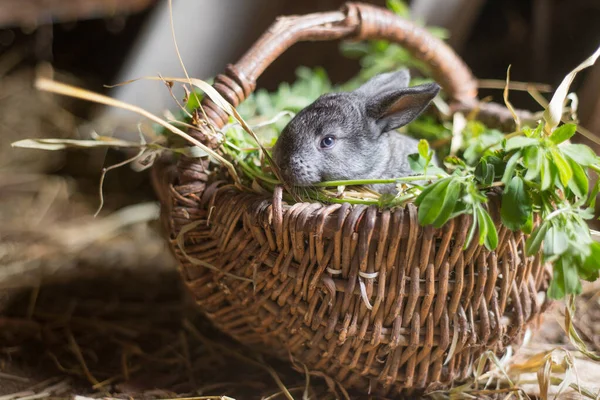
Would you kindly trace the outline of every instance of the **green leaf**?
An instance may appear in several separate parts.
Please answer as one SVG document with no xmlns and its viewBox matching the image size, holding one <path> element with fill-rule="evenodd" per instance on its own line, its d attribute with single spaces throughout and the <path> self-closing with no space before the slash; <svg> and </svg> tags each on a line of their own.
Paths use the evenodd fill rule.
<svg viewBox="0 0 600 400">
<path fill-rule="evenodd" d="M 484 182 L 484 183 L 486 186 L 490 186 L 494 183 L 495 177 L 495 166 L 492 164 L 488 164 L 486 176 Z"/>
<path fill-rule="evenodd" d="M 591 208 L 587 207 L 589 208 L 579 208 L 577 211 L 578 214 L 582 219 L 587 220 L 594 218 L 594 216 L 595 210 Z M 587 232 L 588 232 L 588 230 L 584 231 Z"/>
<path fill-rule="evenodd" d="M 580 275 L 582 279 L 589 281 L 593 281 L 597 279 L 599 275 L 600 267 L 600 243 L 592 242 L 590 245 L 590 254 L 586 258 L 580 269 Z"/>
<path fill-rule="evenodd" d="M 450 219 L 456 218 L 456 217 L 467 213 L 470 209 L 469 205 L 464 202 L 458 202 L 449 218 Z"/>
<path fill-rule="evenodd" d="M 188 97 L 188 99 L 186 103 L 185 104 L 185 109 L 191 112 L 200 107 L 200 103 L 202 102 L 202 98 L 204 97 L 204 93 L 198 90 L 194 90 Z"/>
<path fill-rule="evenodd" d="M 474 237 L 474 234 L 478 224 L 478 219 L 477 214 L 475 208 L 473 208 L 472 217 L 473 215 L 472 222 L 467 238 L 463 247 L 463 249 L 467 249 Z"/>
<path fill-rule="evenodd" d="M 386 5 L 389 10 L 393 11 L 396 15 L 407 18 L 410 16 L 410 9 L 406 3 L 404 1 L 400 0 L 387 0 L 387 1 Z"/>
<path fill-rule="evenodd" d="M 552 261 L 556 259 L 565 252 L 568 248 L 568 243 L 569 239 L 567 235 L 564 230 L 560 229 L 557 226 L 553 225 L 548 229 L 544 238 L 543 249 L 543 256 L 546 261 Z"/>
<path fill-rule="evenodd" d="M 573 172 L 570 166 L 566 160 L 563 156 L 561 152 L 556 149 L 552 149 L 551 152 L 552 157 L 557 168 L 560 180 L 563 186 L 567 186 L 569 182 L 573 175 Z"/>
<path fill-rule="evenodd" d="M 476 211 L 479 229 L 479 243 L 480 245 L 485 244 L 488 233 L 488 225 L 484 214 L 487 214 L 480 205 L 479 207 L 476 207 Z"/>
<path fill-rule="evenodd" d="M 564 154 L 571 158 L 579 164 L 583 166 L 588 166 L 593 165 L 599 163 L 599 158 L 590 147 L 582 144 L 568 144 L 570 145 L 561 146 L 561 149 Z"/>
<path fill-rule="evenodd" d="M 452 178 L 445 178 L 432 184 L 432 189 L 426 193 L 423 193 L 419 196 L 420 200 L 418 206 L 418 220 L 421 225 L 429 225 L 437 218 L 441 211 L 446 193 L 447 188 Z"/>
<path fill-rule="evenodd" d="M 507 140 L 504 147 L 507 152 L 516 149 L 522 149 L 529 146 L 538 145 L 540 143 L 538 139 L 525 137 L 526 136 L 517 136 Z"/>
<path fill-rule="evenodd" d="M 437 217 L 433 222 L 433 225 L 437 228 L 442 227 L 449 219 L 451 215 L 455 208 L 457 202 L 462 190 L 462 185 L 456 179 L 452 179 L 449 184 L 445 193 L 442 206 Z"/>
<path fill-rule="evenodd" d="M 421 157 L 427 160 L 428 160 L 430 156 L 429 153 L 429 144 L 427 140 L 421 139 L 418 144 L 418 151 Z"/>
<path fill-rule="evenodd" d="M 499 148 L 498 144 L 503 140 L 504 136 L 500 131 L 487 129 L 481 122 L 473 120 L 467 123 L 467 128 L 464 130 L 465 142 L 466 147 L 463 154 L 463 159 L 470 165 L 476 164 L 484 154 Z"/>
<path fill-rule="evenodd" d="M 505 164 L 501 158 L 494 155 L 490 155 L 486 157 L 488 164 L 493 166 L 494 168 L 494 180 L 501 178 L 504 174 L 506 165 Z"/>
<path fill-rule="evenodd" d="M 596 206 L 596 201 L 597 197 L 600 192 L 600 179 L 598 179 L 591 192 L 589 198 L 587 206 L 595 210 Z"/>
<path fill-rule="evenodd" d="M 408 156 L 408 160 L 410 168 L 416 173 L 419 174 L 423 174 L 427 165 L 426 163 L 426 159 L 421 156 L 420 154 L 416 153 L 415 154 L 411 154 Z"/>
<path fill-rule="evenodd" d="M 494 182 L 495 174 L 495 169 L 494 165 L 487 162 L 486 158 L 482 158 L 478 164 L 475 170 L 475 176 L 478 181 L 482 184 L 486 186 L 490 186 Z"/>
<path fill-rule="evenodd" d="M 478 164 L 477 165 L 474 172 L 475 177 L 479 182 L 483 183 L 487 174 L 487 170 L 488 164 L 486 158 L 482 158 Z"/>
<path fill-rule="evenodd" d="M 574 261 L 569 256 L 564 258 L 561 258 L 556 261 L 553 266 L 553 278 L 548 291 L 548 296 L 553 299 L 562 299 L 565 295 L 576 294 L 580 294 L 582 291 L 582 287 Z"/>
<path fill-rule="evenodd" d="M 444 164 L 447 166 L 451 166 L 466 167 L 466 163 L 463 160 L 456 156 L 447 156 L 444 160 Z"/>
<path fill-rule="evenodd" d="M 568 258 L 564 259 L 560 258 L 556 263 L 561 265 L 563 270 L 563 275 L 565 294 L 580 294 L 582 290 L 582 286 L 579 277 L 575 262 L 574 262 Z"/>
<path fill-rule="evenodd" d="M 409 165 L 414 172 L 418 174 L 424 174 L 426 170 L 428 174 L 438 174 L 447 175 L 447 172 L 431 163 L 430 162 L 428 166 L 428 161 L 419 154 L 415 153 L 416 154 L 409 154 L 408 159 Z"/>
<path fill-rule="evenodd" d="M 507 227 L 513 231 L 519 230 L 526 224 L 529 217 L 532 212 L 532 205 L 531 200 L 526 191 L 522 177 L 515 176 L 513 178 L 505 189 L 502 197 L 501 212 L 502 223 Z"/>
<path fill-rule="evenodd" d="M 419 207 L 423 199 L 428 196 L 428 194 L 437 186 L 435 185 L 439 182 L 433 182 L 425 187 L 421 192 L 414 202 L 417 207 Z"/>
<path fill-rule="evenodd" d="M 445 138 L 450 139 L 452 134 L 448 128 L 440 123 L 438 119 L 428 115 L 422 115 L 416 120 L 410 123 L 406 128 L 409 134 L 414 137 L 426 139 L 429 141 L 443 139 Z M 411 86 L 415 86 L 415 79 L 411 79 Z"/>
<path fill-rule="evenodd" d="M 526 222 L 522 227 L 521 230 L 526 234 L 531 234 L 533 229 L 533 221 L 534 213 L 532 212 L 530 212 Z"/>
<path fill-rule="evenodd" d="M 542 168 L 544 155 L 545 154 L 541 147 L 534 146 L 530 146 L 525 150 L 523 158 L 524 163 L 527 170 L 525 176 L 525 180 L 532 181 L 539 176 Z"/>
<path fill-rule="evenodd" d="M 498 236 L 496 228 L 494 223 L 489 213 L 482 208 L 479 208 L 480 212 L 480 221 L 481 217 L 485 223 L 486 227 L 486 236 L 484 241 L 485 245 L 488 250 L 492 251 L 497 248 L 498 242 Z"/>
<path fill-rule="evenodd" d="M 587 196 L 589 188 L 589 181 L 584 169 L 571 158 L 567 158 L 568 163 L 572 170 L 573 174 L 573 179 L 570 180 L 568 184 L 569 189 L 577 196 L 581 198 Z"/>
<path fill-rule="evenodd" d="M 562 299 L 565 295 L 564 280 L 564 276 L 562 268 L 562 265 L 554 264 L 553 271 L 553 277 L 550 283 L 547 293 L 549 298 L 557 300 Z"/>
<path fill-rule="evenodd" d="M 517 150 L 517 152 L 513 154 L 507 163 L 506 166 L 503 177 L 502 176 L 502 181 L 506 186 L 512 177 L 513 177 L 516 166 L 521 156 L 521 152 Z"/>
<path fill-rule="evenodd" d="M 554 130 L 551 135 L 549 139 L 555 144 L 559 144 L 571 138 L 576 132 L 577 126 L 571 123 L 569 123 L 561 126 Z"/>
<path fill-rule="evenodd" d="M 527 126 L 523 126 L 522 129 L 523 134 L 528 137 L 533 138 L 541 139 L 542 138 L 543 126 L 540 122 L 534 129 L 531 127 Z"/>
<path fill-rule="evenodd" d="M 526 242 L 526 250 L 528 256 L 533 256 L 538 253 L 542 243 L 550 226 L 549 222 L 540 224 L 527 239 Z"/>
<path fill-rule="evenodd" d="M 553 162 L 552 164 L 548 155 L 544 158 L 541 171 L 541 190 L 544 191 L 548 190 L 551 186 L 553 182 L 555 182 L 557 174 L 557 169 Z"/>
</svg>

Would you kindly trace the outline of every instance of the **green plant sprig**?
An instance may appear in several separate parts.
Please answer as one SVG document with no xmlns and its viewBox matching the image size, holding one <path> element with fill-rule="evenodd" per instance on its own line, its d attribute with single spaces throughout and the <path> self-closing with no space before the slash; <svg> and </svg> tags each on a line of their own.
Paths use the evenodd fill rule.
<svg viewBox="0 0 600 400">
<path fill-rule="evenodd" d="M 419 208 L 418 215 L 420 224 L 441 227 L 450 219 L 462 214 L 472 214 L 473 222 L 465 246 L 469 245 L 478 227 L 480 244 L 484 244 L 489 250 L 495 249 L 498 243 L 497 230 L 485 206 L 490 188 L 495 182 L 501 181 L 504 187 L 501 199 L 501 221 L 507 228 L 531 234 L 526 243 L 527 256 L 533 256 L 542 248 L 543 261 L 553 261 L 555 275 L 547 294 L 552 298 L 558 299 L 570 294 L 581 293 L 580 279 L 597 280 L 600 267 L 600 244 L 593 240 L 585 220 L 593 218 L 593 203 L 599 190 L 598 184 L 590 193 L 589 188 L 590 173 L 600 171 L 600 158 L 586 145 L 565 143 L 576 131 L 575 124 L 564 124 L 548 135 L 544 133 L 542 121 L 536 129 L 524 128 L 521 136 L 515 136 L 503 142 L 499 150 L 486 149 L 475 169 L 462 162 L 453 162 L 454 174 L 427 185 L 414 202 Z M 543 221 L 534 228 L 534 220 Z"/>
</svg>

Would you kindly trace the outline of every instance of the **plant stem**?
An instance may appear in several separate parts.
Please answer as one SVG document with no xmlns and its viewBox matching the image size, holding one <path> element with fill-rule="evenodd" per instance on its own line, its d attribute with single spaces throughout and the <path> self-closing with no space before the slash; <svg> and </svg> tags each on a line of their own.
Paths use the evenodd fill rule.
<svg viewBox="0 0 600 400">
<path fill-rule="evenodd" d="M 431 180 L 438 179 L 443 177 L 443 175 L 420 175 L 418 176 L 412 176 L 396 178 L 386 179 L 369 179 L 349 180 L 327 181 L 314 184 L 314 186 L 319 187 L 351 186 L 354 185 L 382 184 L 397 183 L 408 182 L 412 182 L 426 180 Z"/>
<path fill-rule="evenodd" d="M 481 152 L 482 156 L 487 151 L 496 146 L 500 145 L 505 140 L 507 140 L 513 137 L 524 135 L 523 131 L 516 131 L 505 135 L 502 141 L 497 142 L 488 146 L 484 148 Z"/>
<path fill-rule="evenodd" d="M 396 197 L 390 202 L 393 203 L 403 203 L 416 197 L 417 196 L 413 193 L 410 193 L 408 194 L 402 196 Z"/>
<path fill-rule="evenodd" d="M 545 216 L 544 215 L 544 220 L 547 221 L 548 221 L 552 219 L 561 214 L 571 210 L 570 208 L 560 208 L 562 209 L 557 209 L 553 211 Z"/>
<path fill-rule="evenodd" d="M 380 203 L 376 200 L 368 199 L 358 199 L 340 198 L 325 196 L 318 196 L 317 199 L 321 201 L 325 201 L 331 203 L 336 203 L 340 204 L 347 203 L 355 205 L 359 204 L 368 205 L 377 205 Z"/>
</svg>

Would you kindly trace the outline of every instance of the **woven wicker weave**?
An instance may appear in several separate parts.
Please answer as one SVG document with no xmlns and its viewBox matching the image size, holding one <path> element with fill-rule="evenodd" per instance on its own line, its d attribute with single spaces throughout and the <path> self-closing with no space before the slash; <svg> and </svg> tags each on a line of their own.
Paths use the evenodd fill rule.
<svg viewBox="0 0 600 400">
<path fill-rule="evenodd" d="M 547 304 L 542 294 L 547 288 L 551 270 L 542 264 L 539 257 L 524 257 L 524 234 L 509 231 L 499 224 L 498 202 L 492 197 L 489 210 L 499 229 L 499 246 L 491 253 L 474 241 L 466 250 L 462 250 L 471 221 L 470 216 L 462 216 L 437 229 L 418 225 L 416 206 L 381 211 L 374 207 L 311 203 L 283 204 L 281 188 L 271 198 L 235 189 L 223 171 L 204 160 L 182 158 L 175 165 L 159 164 L 154 168 L 154 182 L 163 207 L 163 217 L 171 237 L 171 246 L 180 264 L 181 274 L 201 310 L 224 332 L 254 348 L 288 359 L 290 355 L 313 370 L 321 371 L 349 387 L 382 394 L 445 386 L 468 377 L 479 356 L 488 349 L 500 354 L 507 346 L 519 344 L 527 327 L 535 324 Z M 214 87 L 231 103 L 238 106 L 254 89 L 257 77 L 280 54 L 299 40 L 362 39 L 386 39 L 401 44 L 430 67 L 434 76 L 452 98 L 456 107 L 481 109 L 482 114 L 505 123 L 509 114 L 500 107 L 479 105 L 476 100 L 476 83 L 469 70 L 450 48 L 420 28 L 381 8 L 350 2 L 341 11 L 280 18 L 235 66 L 228 66 L 226 73 L 217 77 Z M 222 127 L 228 117 L 208 99 L 202 104 L 215 127 Z M 209 145 L 208 135 L 194 130 L 193 135 Z M 240 281 L 228 273 L 248 278 Z M 219 270 L 204 267 L 207 262 Z"/>
</svg>

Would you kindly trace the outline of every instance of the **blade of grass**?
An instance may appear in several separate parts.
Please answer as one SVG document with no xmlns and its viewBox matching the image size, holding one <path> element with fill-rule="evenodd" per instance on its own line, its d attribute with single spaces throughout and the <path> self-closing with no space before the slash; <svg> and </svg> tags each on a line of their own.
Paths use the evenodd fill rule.
<svg viewBox="0 0 600 400">
<path fill-rule="evenodd" d="M 169 7 L 169 19 L 173 42 L 177 56 L 183 71 L 187 79 L 189 84 L 191 85 L 191 80 L 184 63 L 179 49 L 176 37 L 172 5 L 172 0 L 169 0 L 168 9 Z M 193 90 L 192 95 L 194 96 L 197 103 L 203 115 L 204 119 L 208 122 L 209 120 L 201 103 L 196 94 Z M 214 129 L 211 125 L 210 127 L 214 134 Z"/>
<path fill-rule="evenodd" d="M 25 139 L 14 142 L 11 145 L 12 147 L 36 149 L 53 151 L 62 150 L 70 148 L 95 148 L 102 147 L 125 148 L 137 148 L 141 147 L 138 143 L 125 141 L 99 135 L 97 140 L 62 139 L 49 138 L 39 139 Z"/>
<path fill-rule="evenodd" d="M 506 106 L 509 110 L 515 122 L 516 131 L 521 131 L 521 123 L 520 119 L 513 106 L 510 102 L 508 98 L 509 94 L 510 76 L 511 65 L 510 64 L 507 70 L 506 83 L 503 93 L 503 99 Z"/>
<path fill-rule="evenodd" d="M 539 104 L 542 108 L 547 109 L 548 105 L 548 102 L 541 94 L 536 88 L 531 87 L 527 90 L 529 95 Z M 600 137 L 583 127 L 578 125 L 577 128 L 577 132 L 591 141 L 595 143 L 600 145 Z M 564 118 L 562 118 L 562 122 L 566 123 L 571 122 Z"/>
<path fill-rule="evenodd" d="M 121 108 L 138 114 L 151 120 L 202 149 L 208 154 L 227 168 L 235 182 L 236 186 L 241 187 L 241 183 L 233 165 L 219 154 L 188 134 L 170 124 L 162 119 L 140 107 L 116 100 L 106 96 L 77 87 L 65 84 L 41 77 L 38 77 L 35 82 L 35 86 L 37 89 L 93 102 L 110 106 Z"/>
<path fill-rule="evenodd" d="M 570 86 L 578 72 L 593 65 L 600 56 L 600 47 L 598 47 L 593 54 L 581 63 L 567 75 L 565 77 L 555 92 L 549 104 L 544 113 L 544 119 L 545 121 L 544 130 L 548 136 L 553 130 L 557 127 L 562 118 L 564 103 Z"/>
</svg>

